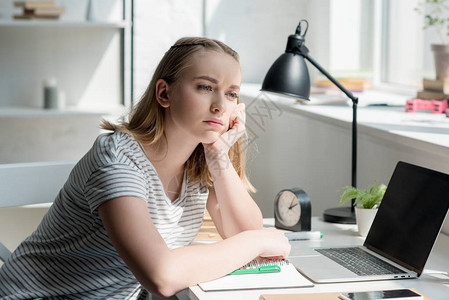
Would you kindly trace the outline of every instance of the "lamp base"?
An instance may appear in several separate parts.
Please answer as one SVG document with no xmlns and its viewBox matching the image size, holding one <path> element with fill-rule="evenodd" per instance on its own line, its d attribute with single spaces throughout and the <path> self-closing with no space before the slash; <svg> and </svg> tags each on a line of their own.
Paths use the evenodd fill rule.
<svg viewBox="0 0 449 300">
<path fill-rule="evenodd" d="M 351 207 L 337 207 L 339 208 L 334 208 L 326 209 L 323 214 L 324 221 L 328 222 L 346 224 L 356 224 L 355 214 L 353 210 L 351 210 Z"/>
</svg>

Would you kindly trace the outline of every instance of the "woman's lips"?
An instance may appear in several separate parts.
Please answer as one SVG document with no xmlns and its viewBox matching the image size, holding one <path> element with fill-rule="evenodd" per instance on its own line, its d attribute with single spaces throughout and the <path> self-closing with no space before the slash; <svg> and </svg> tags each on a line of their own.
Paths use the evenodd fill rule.
<svg viewBox="0 0 449 300">
<path fill-rule="evenodd" d="M 221 120 L 217 119 L 210 119 L 212 120 L 203 121 L 206 123 L 211 126 L 219 128 L 223 127 L 223 122 Z"/>
</svg>

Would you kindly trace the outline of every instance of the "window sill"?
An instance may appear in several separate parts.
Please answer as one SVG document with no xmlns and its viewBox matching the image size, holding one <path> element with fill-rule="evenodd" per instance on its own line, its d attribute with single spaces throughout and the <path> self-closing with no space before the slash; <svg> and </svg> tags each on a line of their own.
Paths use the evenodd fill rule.
<svg viewBox="0 0 449 300">
<path fill-rule="evenodd" d="M 406 145 L 413 148 L 425 149 L 430 152 L 437 153 L 446 152 L 449 147 L 449 119 L 443 114 L 435 114 L 429 111 L 419 111 L 415 113 L 407 113 L 404 108 L 405 102 L 409 97 L 401 95 L 371 91 L 363 93 L 360 98 L 361 106 L 357 113 L 359 133 L 377 137 L 386 140 Z M 260 85 L 252 84 L 243 84 L 241 94 L 242 100 L 247 103 L 247 114 L 251 114 L 252 102 L 260 99 L 274 101 L 278 110 L 289 112 L 347 129 L 351 128 L 352 116 L 350 106 L 351 100 L 346 100 L 347 105 L 314 105 L 313 97 L 305 106 L 292 98 L 281 97 L 270 94 L 260 94 Z"/>
</svg>

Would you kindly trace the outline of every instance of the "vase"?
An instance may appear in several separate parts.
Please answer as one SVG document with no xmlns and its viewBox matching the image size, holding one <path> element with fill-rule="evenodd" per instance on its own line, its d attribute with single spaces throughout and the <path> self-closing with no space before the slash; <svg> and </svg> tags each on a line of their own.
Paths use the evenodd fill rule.
<svg viewBox="0 0 449 300">
<path fill-rule="evenodd" d="M 358 230 L 359 235 L 363 237 L 366 237 L 370 229 L 372 223 L 375 217 L 378 210 L 377 208 L 375 209 L 369 209 L 357 207 L 355 207 L 356 219 Z"/>
<path fill-rule="evenodd" d="M 97 11 L 97 5 L 96 0 L 88 0 L 87 8 L 86 19 L 88 21 L 96 21 L 98 20 Z"/>
<path fill-rule="evenodd" d="M 432 44 L 431 46 L 434 56 L 435 69 L 436 75 L 436 79 L 440 79 L 449 78 L 449 44 Z"/>
</svg>

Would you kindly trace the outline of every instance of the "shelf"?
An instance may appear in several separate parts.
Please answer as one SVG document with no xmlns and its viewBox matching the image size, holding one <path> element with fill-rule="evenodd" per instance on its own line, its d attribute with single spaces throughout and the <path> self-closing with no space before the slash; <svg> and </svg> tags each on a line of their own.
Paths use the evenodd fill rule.
<svg viewBox="0 0 449 300">
<path fill-rule="evenodd" d="M 107 22 L 75 21 L 70 21 L 48 20 L 0 20 L 0 27 L 68 27 L 105 28 L 126 28 L 130 23 L 126 21 Z"/>
<path fill-rule="evenodd" d="M 26 107 L 0 107 L 0 117 L 27 117 L 68 116 L 102 116 L 107 115 L 122 114 L 125 110 L 124 106 L 113 106 L 100 109 L 101 108 L 86 108 L 70 107 L 63 109 L 45 109 Z"/>
</svg>

